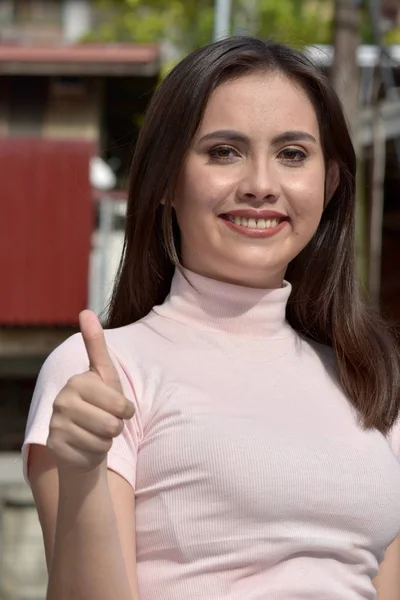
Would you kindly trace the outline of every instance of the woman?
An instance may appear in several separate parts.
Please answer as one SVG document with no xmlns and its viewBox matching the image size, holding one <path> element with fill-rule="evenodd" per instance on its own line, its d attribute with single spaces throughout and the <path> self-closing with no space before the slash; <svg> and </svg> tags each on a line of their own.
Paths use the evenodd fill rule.
<svg viewBox="0 0 400 600">
<path fill-rule="evenodd" d="M 324 77 L 299 53 L 285 46 L 236 36 L 204 48 L 187 57 L 167 77 L 153 97 L 138 141 L 132 167 L 124 253 L 111 304 L 105 336 L 94 314 L 84 310 L 80 317 L 82 335 L 72 336 L 47 359 L 39 377 L 28 422 L 24 453 L 26 467 L 42 525 L 49 568 L 49 599 L 141 600 L 214 599 L 355 600 L 376 598 L 374 578 L 389 546 L 376 586 L 381 600 L 399 599 L 400 579 L 396 562 L 400 524 L 399 352 L 381 321 L 363 305 L 357 289 L 354 252 L 354 203 L 355 157 L 338 99 Z"/>
</svg>

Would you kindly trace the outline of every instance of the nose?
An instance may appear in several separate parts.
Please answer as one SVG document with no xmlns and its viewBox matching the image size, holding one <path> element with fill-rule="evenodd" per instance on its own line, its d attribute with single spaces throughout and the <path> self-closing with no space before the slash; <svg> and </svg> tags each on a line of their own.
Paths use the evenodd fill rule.
<svg viewBox="0 0 400 600">
<path fill-rule="evenodd" d="M 264 157 L 261 159 L 250 161 L 245 165 L 239 185 L 237 189 L 238 196 L 240 200 L 257 204 L 266 203 L 264 202 L 274 203 L 279 199 L 280 193 L 280 187 L 277 173 L 274 170 L 273 165 L 269 164 L 267 159 Z"/>
</svg>

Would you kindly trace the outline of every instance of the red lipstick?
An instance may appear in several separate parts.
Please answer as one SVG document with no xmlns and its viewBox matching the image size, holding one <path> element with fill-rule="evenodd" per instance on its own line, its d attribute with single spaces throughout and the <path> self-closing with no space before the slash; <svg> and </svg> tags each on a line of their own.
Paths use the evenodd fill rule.
<svg viewBox="0 0 400 600">
<path fill-rule="evenodd" d="M 221 220 L 232 230 L 246 237 L 257 238 L 268 238 L 276 235 L 287 226 L 289 220 L 287 216 L 276 211 L 264 210 L 259 210 L 248 208 L 229 211 L 220 215 Z"/>
</svg>

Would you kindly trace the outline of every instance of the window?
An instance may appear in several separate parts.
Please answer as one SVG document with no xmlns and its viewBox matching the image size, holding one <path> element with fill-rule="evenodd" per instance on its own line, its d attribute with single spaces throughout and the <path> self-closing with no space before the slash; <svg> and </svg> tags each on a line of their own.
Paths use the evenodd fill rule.
<svg viewBox="0 0 400 600">
<path fill-rule="evenodd" d="M 61 3 L 54 0 L 14 0 L 14 23 L 23 25 L 44 23 L 45 24 L 53 24 L 57 25 L 61 24 Z"/>
<path fill-rule="evenodd" d="M 48 95 L 48 78 L 44 77 L 24 76 L 15 77 L 10 80 L 9 95 L 9 134 L 12 136 L 41 136 L 43 124 L 45 107 Z"/>
</svg>

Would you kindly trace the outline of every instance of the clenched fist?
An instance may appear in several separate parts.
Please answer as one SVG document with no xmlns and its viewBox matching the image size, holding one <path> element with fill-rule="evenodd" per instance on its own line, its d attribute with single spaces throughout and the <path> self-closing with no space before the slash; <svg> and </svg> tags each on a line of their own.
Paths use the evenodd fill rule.
<svg viewBox="0 0 400 600">
<path fill-rule="evenodd" d="M 89 359 L 89 371 L 71 377 L 55 399 L 53 408 L 47 445 L 59 470 L 86 472 L 92 471 L 106 460 L 107 454 L 111 447 L 113 438 L 120 434 L 124 425 L 124 419 L 130 419 L 134 413 L 133 404 L 124 397 L 118 374 L 109 355 L 102 327 L 95 314 L 87 310 L 81 313 L 79 317 L 81 331 Z"/>
</svg>

